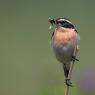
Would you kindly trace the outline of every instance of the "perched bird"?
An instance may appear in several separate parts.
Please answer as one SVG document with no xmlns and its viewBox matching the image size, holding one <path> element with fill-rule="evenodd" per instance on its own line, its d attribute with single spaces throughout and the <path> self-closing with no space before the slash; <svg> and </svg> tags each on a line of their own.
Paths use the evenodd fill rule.
<svg viewBox="0 0 95 95">
<path fill-rule="evenodd" d="M 71 21 L 65 18 L 57 18 L 56 20 L 52 19 L 49 18 L 49 22 L 51 25 L 51 26 L 55 25 L 55 29 L 52 34 L 51 41 L 51 45 L 54 51 L 56 57 L 58 61 L 62 63 L 64 71 L 65 81 L 66 85 L 71 86 L 72 84 L 70 80 L 69 78 L 68 80 L 69 69 L 70 71 L 70 65 L 72 61 L 78 61 L 78 59 L 76 57 L 79 50 L 78 45 L 79 45 L 80 37 L 77 31 Z M 68 81 L 69 79 L 69 83 Z"/>
</svg>

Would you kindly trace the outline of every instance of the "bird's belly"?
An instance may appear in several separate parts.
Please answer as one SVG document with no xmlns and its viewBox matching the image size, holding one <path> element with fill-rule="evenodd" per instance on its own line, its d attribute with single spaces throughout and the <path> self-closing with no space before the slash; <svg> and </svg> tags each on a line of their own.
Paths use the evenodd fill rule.
<svg viewBox="0 0 95 95">
<path fill-rule="evenodd" d="M 71 61 L 73 55 L 74 49 L 74 45 L 71 43 L 63 43 L 57 44 L 59 43 L 55 44 L 57 43 L 52 43 L 53 49 L 57 59 L 59 61 L 62 63 L 66 63 Z"/>
</svg>

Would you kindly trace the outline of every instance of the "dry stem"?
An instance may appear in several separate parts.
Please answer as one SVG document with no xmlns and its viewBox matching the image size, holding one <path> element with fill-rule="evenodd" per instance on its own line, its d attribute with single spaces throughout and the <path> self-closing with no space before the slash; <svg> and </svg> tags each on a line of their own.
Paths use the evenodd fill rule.
<svg viewBox="0 0 95 95">
<path fill-rule="evenodd" d="M 69 72 L 68 79 L 72 80 L 71 79 L 72 72 L 74 65 L 74 60 L 71 64 Z M 65 90 L 65 95 L 69 95 L 69 87 L 71 86 L 66 85 Z"/>
<path fill-rule="evenodd" d="M 70 79 L 71 81 L 72 71 L 74 67 L 74 62 L 76 61 L 72 61 L 71 64 L 69 72 L 68 79 Z M 69 87 L 71 86 L 66 85 L 65 90 L 65 95 L 69 95 Z M 76 56 L 78 51 L 77 52 L 77 47 L 75 47 L 74 54 L 72 55 Z"/>
</svg>

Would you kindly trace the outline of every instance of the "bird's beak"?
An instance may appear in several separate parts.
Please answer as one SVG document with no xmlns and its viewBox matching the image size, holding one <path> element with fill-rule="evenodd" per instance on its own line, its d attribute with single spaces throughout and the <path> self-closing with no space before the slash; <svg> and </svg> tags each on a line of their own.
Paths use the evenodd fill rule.
<svg viewBox="0 0 95 95">
<path fill-rule="evenodd" d="M 53 27 L 53 26 L 50 22 L 49 29 L 50 31 Z"/>
<path fill-rule="evenodd" d="M 50 18 L 48 20 L 50 25 L 49 28 L 50 31 L 52 29 L 54 24 L 55 24 L 55 20 Z"/>
</svg>

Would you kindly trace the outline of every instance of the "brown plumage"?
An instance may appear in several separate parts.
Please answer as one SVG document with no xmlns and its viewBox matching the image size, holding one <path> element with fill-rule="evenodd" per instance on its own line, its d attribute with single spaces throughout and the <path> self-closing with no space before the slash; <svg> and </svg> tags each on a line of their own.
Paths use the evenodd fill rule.
<svg viewBox="0 0 95 95">
<path fill-rule="evenodd" d="M 77 35 L 77 31 L 76 33 L 74 29 L 67 29 L 62 27 L 58 27 L 60 28 L 55 29 L 55 31 L 52 38 L 55 39 L 53 40 L 59 43 L 66 43 L 70 41 L 71 42 L 75 43 L 76 39 L 75 41 Z"/>
</svg>

